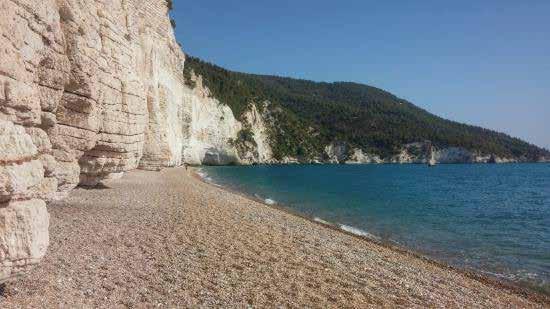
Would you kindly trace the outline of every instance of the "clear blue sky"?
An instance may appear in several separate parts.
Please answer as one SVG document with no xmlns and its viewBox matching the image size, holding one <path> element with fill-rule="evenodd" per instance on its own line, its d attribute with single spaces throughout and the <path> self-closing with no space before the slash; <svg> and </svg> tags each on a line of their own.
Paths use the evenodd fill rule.
<svg viewBox="0 0 550 309">
<path fill-rule="evenodd" d="M 322 81 L 353 81 L 380 87 L 408 100 L 429 111 L 446 118 L 498 130 L 550 149 L 550 0 L 510 1 L 506 0 L 460 1 L 363 1 L 286 0 L 194 1 L 174 0 L 175 8 L 172 14 L 177 23 L 176 33 L 186 52 L 232 70 L 254 73 L 280 75 Z"/>
</svg>

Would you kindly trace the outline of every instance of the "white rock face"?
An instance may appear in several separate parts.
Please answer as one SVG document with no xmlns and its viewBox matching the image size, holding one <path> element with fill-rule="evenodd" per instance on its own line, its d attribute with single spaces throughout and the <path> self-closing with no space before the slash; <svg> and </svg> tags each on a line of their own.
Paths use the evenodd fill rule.
<svg viewBox="0 0 550 309">
<path fill-rule="evenodd" d="M 503 158 L 491 155 L 483 155 L 479 153 L 473 152 L 463 148 L 458 147 L 436 148 L 425 142 L 406 144 L 400 154 L 391 159 L 391 163 L 407 163 L 426 164 L 429 162 L 441 164 L 472 163 L 509 163 L 518 162 L 515 159 Z"/>
<path fill-rule="evenodd" d="M 377 155 L 370 154 L 366 154 L 360 149 L 355 148 L 352 153 L 350 157 L 346 160 L 345 164 L 377 164 L 384 163 L 384 161 Z"/>
<path fill-rule="evenodd" d="M 348 156 L 348 148 L 347 144 L 340 142 L 335 142 L 330 144 L 325 147 L 325 151 L 326 161 L 329 163 L 337 164 L 342 163 L 346 161 Z"/>
<path fill-rule="evenodd" d="M 241 123 L 236 120 L 231 110 L 228 106 L 221 104 L 218 100 L 211 98 L 208 90 L 202 85 L 202 77 L 195 78 L 196 87 L 192 89 L 187 88 L 184 97 L 185 104 L 189 122 L 185 127 L 185 137 L 182 147 L 183 154 L 185 161 L 191 164 L 223 165 L 232 164 L 238 164 L 240 161 L 235 148 L 230 141 L 235 140 L 242 127 Z"/>
<path fill-rule="evenodd" d="M 251 104 L 241 117 L 242 121 L 238 121 L 229 107 L 211 96 L 209 91 L 203 84 L 202 77 L 192 76 L 196 86 L 192 89 L 186 88 L 183 97 L 185 118 L 188 120 L 183 122 L 183 139 L 182 152 L 184 161 L 190 164 L 222 165 L 235 164 L 269 163 L 273 160 L 271 148 L 269 141 L 267 125 L 265 118 L 255 105 Z M 239 132 L 246 128 L 250 129 L 253 135 L 254 143 L 250 150 L 240 153 L 236 144 L 238 139 Z"/>
<path fill-rule="evenodd" d="M 476 155 L 462 148 L 451 147 L 449 148 L 441 149 L 434 151 L 434 158 L 437 163 L 467 163 L 476 162 Z"/>
<path fill-rule="evenodd" d="M 25 201 L 13 201 L 3 205 L 0 209 L 0 284 L 12 276 L 16 276 L 27 271 L 41 260 L 45 254 L 49 243 L 48 229 L 49 225 L 49 216 L 44 201 L 40 200 L 29 200 Z"/>
<path fill-rule="evenodd" d="M 397 163 L 402 164 L 406 163 L 421 164 L 427 163 L 431 158 L 432 146 L 426 143 L 418 142 L 404 145 L 404 146 L 400 153 L 388 160 L 391 163 Z"/>
<path fill-rule="evenodd" d="M 0 120 L 0 283 L 11 277 L 26 271 L 39 262 L 46 252 L 49 240 L 48 233 L 49 217 L 46 210 L 44 201 L 32 198 L 43 196 L 48 194 L 47 180 L 43 164 L 39 158 L 39 148 L 34 144 L 31 136 L 25 132 L 23 127 L 4 120 Z"/>
<path fill-rule="evenodd" d="M 200 77 L 196 77 L 197 87 L 191 89 L 185 83 L 183 75 L 185 56 L 176 42 L 167 12 L 167 3 L 163 0 L 145 1 L 141 0 L 85 1 L 75 0 L 0 0 L 0 122 L 0 216 L 5 224 L 0 226 L 0 238 L 4 237 L 0 259 L 0 282 L 37 263 L 44 251 L 33 249 L 47 247 L 47 215 L 43 202 L 63 198 L 78 184 L 92 186 L 135 168 L 154 169 L 179 165 L 186 161 L 193 164 L 245 164 L 271 161 L 271 152 L 262 115 L 255 108 L 244 115 L 245 125 L 236 120 L 230 108 L 211 98 Z M 240 158 L 234 143 L 243 126 L 251 127 L 258 149 Z"/>
<path fill-rule="evenodd" d="M 348 151 L 349 147 L 346 143 L 340 142 L 336 142 L 325 147 L 325 151 L 326 157 L 323 162 L 332 163 L 359 164 L 381 164 L 385 163 L 404 164 L 426 164 L 430 163 L 435 164 L 472 163 L 511 163 L 518 162 L 518 159 L 503 158 L 491 155 L 484 155 L 458 147 L 438 148 L 433 146 L 428 142 L 419 142 L 407 144 L 403 147 L 399 153 L 389 158 L 382 159 L 377 155 L 365 153 L 360 149 L 356 148 L 352 148 Z"/>
<path fill-rule="evenodd" d="M 269 131 L 268 127 L 272 124 L 269 123 L 269 116 L 265 114 L 269 107 L 270 102 L 263 102 L 262 105 L 263 113 L 258 109 L 256 105 L 251 104 L 242 116 L 243 127 L 249 128 L 252 133 L 252 137 L 254 141 L 253 145 L 249 145 L 248 149 L 249 150 L 239 154 L 241 164 L 266 164 L 274 162 L 272 149 L 269 140 Z"/>
</svg>

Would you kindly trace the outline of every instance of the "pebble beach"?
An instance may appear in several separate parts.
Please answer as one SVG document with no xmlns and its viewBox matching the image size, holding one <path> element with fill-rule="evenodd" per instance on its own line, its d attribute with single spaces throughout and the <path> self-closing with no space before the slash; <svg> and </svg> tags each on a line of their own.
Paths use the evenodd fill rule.
<svg viewBox="0 0 550 309">
<path fill-rule="evenodd" d="M 193 174 L 192 169 L 172 168 L 159 172 L 133 171 L 96 189 L 76 189 L 66 200 L 49 205 L 50 219 L 50 246 L 44 261 L 22 278 L 8 283 L 1 289 L 0 308 L 100 308 L 263 307 L 362 308 L 377 307 L 516 308 L 544 308 L 550 306 L 546 297 L 447 267 L 419 256 L 340 231 L 267 205 L 241 195 L 204 182 Z"/>
</svg>

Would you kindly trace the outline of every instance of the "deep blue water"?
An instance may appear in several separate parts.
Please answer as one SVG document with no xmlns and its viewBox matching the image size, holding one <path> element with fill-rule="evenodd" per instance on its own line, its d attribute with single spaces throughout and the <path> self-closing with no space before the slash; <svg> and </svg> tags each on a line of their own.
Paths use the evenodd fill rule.
<svg viewBox="0 0 550 309">
<path fill-rule="evenodd" d="M 265 199 L 271 199 L 281 206 L 310 217 L 358 229 L 384 241 L 397 244 L 458 267 L 475 269 L 491 275 L 536 286 L 540 289 L 550 292 L 550 164 L 525 164 L 483 165 L 440 165 L 432 168 L 422 165 L 316 165 L 232 167 L 202 167 L 209 181 Z"/>
</svg>

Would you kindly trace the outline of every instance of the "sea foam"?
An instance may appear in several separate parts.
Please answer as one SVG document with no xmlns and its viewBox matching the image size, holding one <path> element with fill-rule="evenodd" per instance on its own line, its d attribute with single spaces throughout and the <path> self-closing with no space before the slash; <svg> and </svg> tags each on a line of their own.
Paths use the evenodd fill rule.
<svg viewBox="0 0 550 309">
<path fill-rule="evenodd" d="M 331 225 L 331 223 L 329 223 L 329 222 L 322 219 L 318 217 L 314 217 L 313 221 L 314 220 L 316 222 L 326 225 Z"/>
<path fill-rule="evenodd" d="M 205 170 L 201 169 L 197 169 L 196 172 L 196 174 L 200 176 L 203 179 L 207 177 L 207 173 L 203 171 Z"/>
<path fill-rule="evenodd" d="M 211 184 L 219 187 L 221 185 L 216 184 L 213 179 L 213 178 L 210 177 L 207 172 L 206 172 L 202 169 L 197 169 L 196 172 L 197 175 L 204 181 Z"/>
<path fill-rule="evenodd" d="M 341 223 L 340 228 L 341 230 L 360 236 L 361 236 L 373 239 L 379 239 L 379 238 L 363 230 L 350 226 L 342 224 Z"/>
<path fill-rule="evenodd" d="M 254 194 L 254 197 L 258 199 L 259 200 L 263 201 L 264 203 L 269 205 L 273 205 L 277 203 L 275 200 L 269 198 L 265 198 L 265 199 L 259 195 L 258 194 Z"/>
<path fill-rule="evenodd" d="M 273 205 L 276 204 L 276 201 L 272 199 L 268 198 L 264 200 L 265 203 L 269 205 Z"/>
</svg>

